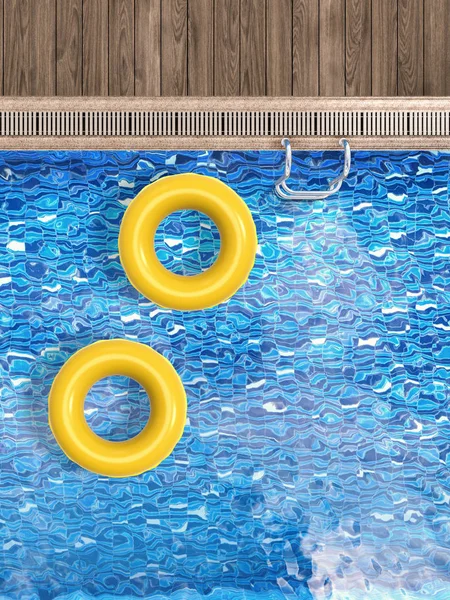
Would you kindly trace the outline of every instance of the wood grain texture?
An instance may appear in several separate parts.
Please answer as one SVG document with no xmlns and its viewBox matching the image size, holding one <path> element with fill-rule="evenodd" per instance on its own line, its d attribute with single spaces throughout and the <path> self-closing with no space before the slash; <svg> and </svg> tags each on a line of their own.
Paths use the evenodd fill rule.
<svg viewBox="0 0 450 600">
<path fill-rule="evenodd" d="M 442 96 L 450 95 L 450 42 L 449 38 L 450 24 L 450 0 L 425 0 L 424 11 L 424 91 L 425 95 Z"/>
<path fill-rule="evenodd" d="M 360 96 L 450 95 L 450 0 L 0 0 L 0 95 L 139 95 L 148 96 L 191 95 L 250 96 L 265 95 L 324 96 L 337 95 Z"/>
<path fill-rule="evenodd" d="M 55 73 L 56 60 L 55 56 L 56 34 L 56 7 L 55 0 L 40 0 L 38 4 L 28 0 L 8 0 L 4 14 L 4 94 L 9 95 L 36 95 L 43 96 L 56 94 Z"/>
<path fill-rule="evenodd" d="M 345 0 L 320 0 L 320 18 L 319 22 L 320 32 L 319 73 L 319 85 L 320 95 L 325 96 L 345 96 Z"/>
<path fill-rule="evenodd" d="M 0 1 L 0 95 L 4 94 L 3 93 L 3 86 L 4 64 L 3 48 L 4 44 L 3 35 L 4 19 L 3 21 L 4 14 L 3 5 L 3 1 Z"/>
<path fill-rule="evenodd" d="M 239 19 L 240 13 L 240 0 L 215 0 L 214 15 L 214 94 L 218 96 L 237 96 L 240 92 L 240 23 Z"/>
<path fill-rule="evenodd" d="M 56 50 L 56 95 L 71 96 L 82 95 L 82 0 L 57 0 L 56 11 L 56 37 L 57 41 Z"/>
<path fill-rule="evenodd" d="M 266 54 L 267 86 L 266 94 L 270 96 L 285 96 L 292 95 L 292 0 L 278 0 L 279 2 L 267 1 L 267 52 Z"/>
<path fill-rule="evenodd" d="M 318 27 L 319 19 L 319 0 L 293 0 L 293 96 L 315 96 L 319 94 L 319 31 Z"/>
<path fill-rule="evenodd" d="M 126 0 L 109 0 L 109 50 L 108 54 L 109 72 L 109 95 L 116 96 L 129 96 L 134 95 L 134 81 L 135 75 L 134 52 L 134 1 Z"/>
<path fill-rule="evenodd" d="M 138 96 L 161 96 L 161 76 L 160 78 L 161 52 L 160 23 L 161 17 L 161 0 L 135 0 L 135 94 Z"/>
<path fill-rule="evenodd" d="M 11 95 L 15 96 L 30 95 L 29 74 L 29 30 L 30 22 L 29 0 L 10 0 L 7 5 L 4 16 L 4 91 L 5 95 Z"/>
<path fill-rule="evenodd" d="M 29 65 L 31 72 L 29 78 L 30 95 L 43 96 L 48 96 L 55 95 L 56 89 L 56 0 L 39 0 L 39 2 L 32 2 L 30 8 L 31 12 L 30 27 L 30 46 L 29 44 L 30 56 Z"/>
<path fill-rule="evenodd" d="M 83 5 L 83 95 L 89 95 L 106 96 L 109 92 L 108 62 L 109 28 L 108 24 L 109 20 L 108 0 L 84 0 Z"/>
<path fill-rule="evenodd" d="M 214 66 L 213 43 L 214 21 L 213 0 L 189 0 L 188 7 L 188 94 L 194 96 L 211 96 L 214 92 Z"/>
<path fill-rule="evenodd" d="M 372 55 L 371 32 L 371 3 L 366 0 L 346 0 L 346 49 L 345 53 L 346 57 L 346 96 L 370 96 L 372 89 Z"/>
<path fill-rule="evenodd" d="M 161 8 L 162 12 L 161 47 L 161 77 L 162 95 L 187 95 L 187 0 L 163 0 Z"/>
<path fill-rule="evenodd" d="M 266 25 L 265 14 L 265 0 L 241 0 L 240 15 L 240 94 L 246 96 L 266 95 L 266 46 L 265 41 L 266 37 L 265 32 Z"/>
<path fill-rule="evenodd" d="M 423 64 L 423 54 L 424 50 L 423 43 L 423 0 L 398 0 L 398 96 L 422 95 L 424 91 Z"/>
<path fill-rule="evenodd" d="M 397 40 L 397 31 L 398 19 L 397 2 L 392 0 L 372 0 L 372 94 L 376 96 L 397 96 L 397 59 L 398 55 Z"/>
</svg>

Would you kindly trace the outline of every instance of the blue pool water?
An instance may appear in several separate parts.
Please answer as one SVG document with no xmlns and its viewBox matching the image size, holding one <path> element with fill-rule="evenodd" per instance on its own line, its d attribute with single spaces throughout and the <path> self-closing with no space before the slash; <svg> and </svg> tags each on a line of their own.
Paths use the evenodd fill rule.
<svg viewBox="0 0 450 600">
<path fill-rule="evenodd" d="M 186 600 L 331 600 L 450 598 L 450 218 L 449 195 L 450 154 L 427 152 L 355 152 L 351 172 L 340 193 L 321 202 L 292 204 L 276 199 L 272 184 L 281 173 L 283 157 L 280 152 L 0 152 L 0 600 L 141 598 Z M 70 355 L 93 341 L 118 337 L 147 343 L 171 360 L 184 382 L 188 400 L 188 425 L 173 454 L 154 470 L 130 479 L 109 479 L 83 470 L 65 457 L 53 438 L 47 423 L 47 398 L 53 378 Z M 252 211 L 260 241 L 255 266 L 246 285 L 228 302 L 204 311 L 186 313 L 161 309 L 138 294 L 128 282 L 119 261 L 117 243 L 120 222 L 129 202 L 145 185 L 167 174 L 197 172 L 220 178 L 238 192 Z M 123 439 L 138 432 L 149 415 L 145 395 L 136 382 L 112 377 L 95 385 L 85 404 L 89 425 L 109 439 Z M 217 232 L 205 215 L 176 213 L 161 225 L 156 243 L 162 263 L 180 273 L 191 274 L 211 264 L 220 244 Z M 322 186 L 342 168 L 340 153 L 294 153 L 294 177 L 309 189 Z"/>
</svg>

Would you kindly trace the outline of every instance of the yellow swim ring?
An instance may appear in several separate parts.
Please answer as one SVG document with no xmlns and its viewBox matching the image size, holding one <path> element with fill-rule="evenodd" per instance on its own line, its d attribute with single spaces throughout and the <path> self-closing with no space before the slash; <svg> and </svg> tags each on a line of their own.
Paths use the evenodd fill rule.
<svg viewBox="0 0 450 600">
<path fill-rule="evenodd" d="M 240 197 L 229 187 L 218 179 L 196 174 L 183 174 L 165 177 L 144 188 L 129 205 L 122 221 L 119 238 L 120 261 L 132 285 L 147 298 L 163 307 L 181 310 L 197 310 L 211 307 L 230 298 L 246 281 L 254 263 L 257 245 L 256 229 L 249 209 Z M 159 223 L 172 212 L 185 209 L 196 210 L 208 215 L 215 223 L 219 231 L 221 244 L 219 254 L 214 264 L 204 272 L 193 276 L 183 276 L 170 272 L 158 260 L 154 247 L 154 239 Z"/>
<path fill-rule="evenodd" d="M 82 467 L 96 473 L 112 477 L 128 477 L 140 474 L 155 467 L 170 454 L 182 435 L 186 420 L 186 396 L 181 380 L 172 365 L 160 354 L 143 344 L 126 340 L 117 339 L 97 342 L 78 351 L 65 363 L 54 380 L 49 397 L 49 424 L 58 443 L 67 456 Z M 96 381 L 111 375 L 122 375 L 132 378 L 141 384 L 150 398 L 151 414 L 146 426 L 138 435 L 125 441 L 117 442 L 108 441 L 95 434 L 87 424 L 84 413 L 84 404 L 87 393 Z"/>
</svg>

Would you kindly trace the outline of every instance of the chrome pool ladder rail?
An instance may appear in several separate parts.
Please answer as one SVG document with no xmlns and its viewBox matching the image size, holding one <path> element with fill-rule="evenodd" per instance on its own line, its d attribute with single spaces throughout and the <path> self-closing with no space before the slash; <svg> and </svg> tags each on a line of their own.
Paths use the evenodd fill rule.
<svg viewBox="0 0 450 600">
<path fill-rule="evenodd" d="M 344 149 L 344 167 L 343 172 L 330 183 L 328 189 L 321 191 L 293 190 L 287 185 L 286 180 L 290 177 L 292 164 L 292 153 L 291 144 L 288 138 L 283 138 L 282 145 L 286 151 L 285 167 L 283 175 L 276 181 L 275 186 L 276 192 L 279 197 L 286 200 L 302 200 L 307 201 L 318 200 L 322 200 L 339 191 L 343 182 L 347 177 L 349 173 L 351 165 L 351 152 L 350 145 L 347 139 L 343 138 L 339 139 L 339 143 Z"/>
</svg>

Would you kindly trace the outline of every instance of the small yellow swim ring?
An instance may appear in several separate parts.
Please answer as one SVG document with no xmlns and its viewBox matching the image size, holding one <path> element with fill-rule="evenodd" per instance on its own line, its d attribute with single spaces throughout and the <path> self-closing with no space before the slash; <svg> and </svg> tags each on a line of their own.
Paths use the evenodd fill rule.
<svg viewBox="0 0 450 600">
<path fill-rule="evenodd" d="M 163 307 L 181 310 L 197 310 L 211 307 L 230 298 L 246 281 L 254 263 L 257 245 L 256 229 L 250 212 L 243 200 L 229 187 L 218 179 L 196 174 L 183 174 L 165 177 L 144 188 L 128 206 L 122 222 L 119 237 L 120 260 L 131 284 L 147 298 Z M 196 210 L 208 215 L 215 223 L 219 231 L 221 244 L 219 254 L 214 264 L 204 272 L 193 276 L 183 276 L 170 272 L 158 260 L 154 247 L 154 239 L 159 223 L 172 212 L 185 209 Z"/>
<path fill-rule="evenodd" d="M 82 467 L 96 473 L 112 477 L 128 477 L 140 474 L 155 467 L 170 454 L 182 435 L 186 420 L 186 396 L 180 377 L 167 359 L 144 344 L 117 339 L 97 342 L 78 351 L 65 363 L 54 380 L 49 397 L 49 424 L 58 443 L 67 456 Z M 138 435 L 125 441 L 117 442 L 108 441 L 95 434 L 87 424 L 84 413 L 84 404 L 87 393 L 96 381 L 111 375 L 122 375 L 132 378 L 141 384 L 150 398 L 151 414 L 146 426 Z"/>
</svg>

